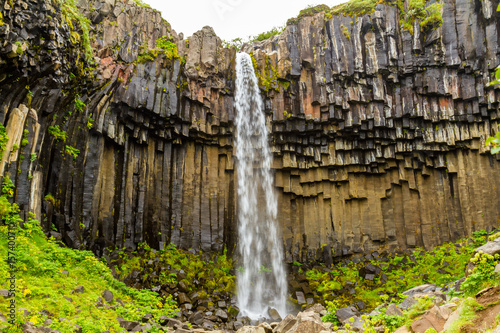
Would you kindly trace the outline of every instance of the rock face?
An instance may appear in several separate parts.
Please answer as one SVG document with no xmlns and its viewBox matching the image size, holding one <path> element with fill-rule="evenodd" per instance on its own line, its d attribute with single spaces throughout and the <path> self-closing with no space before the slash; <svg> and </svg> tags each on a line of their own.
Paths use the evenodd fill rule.
<svg viewBox="0 0 500 333">
<path fill-rule="evenodd" d="M 500 194 L 500 165 L 484 146 L 485 138 L 498 130 L 498 89 L 488 86 L 497 63 L 498 27 L 497 1 L 443 1 L 443 26 L 426 33 L 416 30 L 413 35 L 399 26 L 400 10 L 380 3 L 369 16 L 325 18 L 324 12 L 303 19 L 267 41 L 244 46 L 244 50 L 253 54 L 261 84 L 271 136 L 279 204 L 278 218 L 281 224 L 287 261 L 323 259 L 365 251 L 431 246 L 468 235 L 475 230 L 493 227 L 500 218 L 499 206 L 490 202 Z M 25 218 L 32 211 L 49 231 L 53 224 L 67 244 L 100 252 L 108 245 L 134 247 L 143 241 L 158 249 L 171 242 L 181 247 L 214 251 L 234 249 L 236 224 L 235 163 L 233 157 L 235 49 L 223 48 L 221 41 L 208 26 L 184 40 L 152 9 L 137 6 L 133 1 L 78 1 L 82 13 L 90 19 L 90 42 L 94 51 L 95 65 L 84 61 L 82 47 L 84 40 L 77 21 L 69 19 L 49 0 L 6 2 L 0 10 L 0 118 L 10 139 L 1 159 L 0 171 L 9 173 L 16 186 L 15 197 Z M 167 55 L 156 47 L 157 38 L 164 36 L 177 46 L 177 56 Z M 146 54 L 154 54 L 152 61 L 136 61 Z"/>
</svg>

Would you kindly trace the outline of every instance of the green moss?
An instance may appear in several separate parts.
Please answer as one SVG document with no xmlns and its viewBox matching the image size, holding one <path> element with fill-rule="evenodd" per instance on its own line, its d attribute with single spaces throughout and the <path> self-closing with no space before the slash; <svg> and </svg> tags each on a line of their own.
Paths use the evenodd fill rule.
<svg viewBox="0 0 500 333">
<path fill-rule="evenodd" d="M 311 5 L 307 7 L 307 8 L 300 11 L 298 16 L 296 18 L 292 18 L 288 20 L 286 25 L 293 25 L 298 23 L 302 18 L 312 16 L 318 13 L 322 12 L 329 13 L 330 11 L 330 7 L 326 5 L 322 4 L 321 5 L 317 5 L 315 6 Z"/>
<path fill-rule="evenodd" d="M 1 124 L 0 125 L 0 161 L 2 160 L 4 151 L 5 151 L 9 138 L 7 135 L 5 127 Z"/>
<path fill-rule="evenodd" d="M 86 60 L 89 62 L 93 62 L 93 53 L 92 48 L 90 42 L 90 20 L 84 16 L 80 13 L 76 4 L 76 0 L 57 0 L 61 8 L 62 13 L 71 31 L 71 39 L 74 44 L 80 43 Z M 79 25 L 77 30 L 74 24 Z"/>
<path fill-rule="evenodd" d="M 144 52 L 137 57 L 136 63 L 143 63 L 155 61 L 156 58 L 160 55 L 164 56 L 167 60 L 180 59 L 182 65 L 185 63 L 185 58 L 179 55 L 177 45 L 173 42 L 166 36 L 161 36 L 163 37 L 158 38 L 156 42 L 156 47 L 150 51 Z M 142 49 L 146 49 L 147 40 L 146 42 L 145 40 L 141 46 Z"/>
<path fill-rule="evenodd" d="M 66 132 L 60 129 L 58 125 L 54 125 L 56 126 L 49 126 L 48 131 L 57 141 L 66 141 L 67 136 Z"/>
<path fill-rule="evenodd" d="M 11 196 L 11 189 L 0 196 L 0 210 L 2 221 L 0 225 L 0 287 L 8 289 L 9 265 L 7 258 L 15 254 L 16 284 L 16 320 L 14 324 L 0 323 L 0 331 L 16 333 L 23 332 L 22 325 L 29 321 L 35 326 L 42 326 L 45 320 L 51 319 L 50 329 L 73 333 L 75 324 L 81 326 L 83 332 L 94 333 L 106 331 L 117 332 L 123 331 L 118 322 L 117 317 L 140 322 L 142 317 L 149 312 L 156 321 L 161 315 L 174 316 L 178 311 L 171 296 L 161 297 L 149 290 L 135 290 L 114 278 L 109 268 L 89 251 L 80 251 L 67 248 L 61 243 L 52 238 L 47 239 L 33 215 L 20 227 L 19 209 L 16 204 L 10 204 L 7 199 Z M 113 292 L 114 299 L 109 303 L 103 301 L 103 306 L 96 306 L 96 302 L 105 290 Z M 11 299 L 2 297 L 0 301 L 0 312 L 7 315 Z M 16 232 L 16 244 L 14 249 L 9 249 L 8 244 L 9 231 Z M 72 293 L 78 285 L 84 288 L 82 293 Z M 3 188 L 10 187 L 4 180 Z M 119 306 L 118 299 L 123 302 L 123 306 Z M 65 270 L 68 274 L 62 274 Z"/>
<path fill-rule="evenodd" d="M 265 67 L 261 70 L 259 70 L 258 64 L 252 52 L 250 54 L 255 73 L 259 81 L 259 86 L 267 92 L 272 89 L 279 91 L 278 78 L 278 74 L 276 68 L 272 66 L 269 56 L 266 53 L 266 58 Z M 262 70 L 264 73 L 262 76 Z"/>
</svg>

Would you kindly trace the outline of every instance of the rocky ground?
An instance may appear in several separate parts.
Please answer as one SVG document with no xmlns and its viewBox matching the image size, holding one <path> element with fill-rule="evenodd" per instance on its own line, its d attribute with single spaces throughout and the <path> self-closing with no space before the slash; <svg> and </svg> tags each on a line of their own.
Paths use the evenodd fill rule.
<svg viewBox="0 0 500 333">
<path fill-rule="evenodd" d="M 220 299 L 215 303 L 211 301 L 218 295 L 211 295 L 207 298 L 200 299 L 198 293 L 187 294 L 180 292 L 175 292 L 177 298 L 183 299 L 180 312 L 176 318 L 162 316 L 155 320 L 151 314 L 147 314 L 137 321 L 132 321 L 117 317 L 120 327 L 127 332 L 166 332 L 189 333 L 212 332 L 263 333 L 302 333 L 353 332 L 387 332 L 394 331 L 398 333 L 413 332 L 417 333 L 442 332 L 475 332 L 496 329 L 500 312 L 500 289 L 497 276 L 500 266 L 497 262 L 500 251 L 500 238 L 496 238 L 475 249 L 466 271 L 466 276 L 443 288 L 433 284 L 426 284 L 415 287 L 403 292 L 403 302 L 382 304 L 370 312 L 365 311 L 358 303 L 336 310 L 333 317 L 323 305 L 317 303 L 309 306 L 303 311 L 281 318 L 277 312 L 270 309 L 269 314 L 272 319 L 259 322 L 252 322 L 247 318 L 239 317 L 235 297 L 230 298 L 226 301 Z M 122 301 L 114 297 L 112 291 L 104 290 L 95 307 L 110 307 L 115 308 L 124 306 Z M 24 332 L 58 332 L 49 328 L 52 320 L 46 320 L 43 327 L 35 327 L 29 323 L 24 326 Z M 72 292 L 75 298 L 86 290 L 76 287 Z M 482 270 L 487 264 L 493 272 L 489 275 L 484 275 Z M 469 293 L 480 286 L 487 287 L 477 292 Z M 493 258 L 493 265 L 482 258 Z M 82 328 L 76 325 L 75 332 L 82 332 Z M 490 276 L 489 281 L 477 278 Z M 5 290 L 1 293 L 6 295 Z"/>
</svg>

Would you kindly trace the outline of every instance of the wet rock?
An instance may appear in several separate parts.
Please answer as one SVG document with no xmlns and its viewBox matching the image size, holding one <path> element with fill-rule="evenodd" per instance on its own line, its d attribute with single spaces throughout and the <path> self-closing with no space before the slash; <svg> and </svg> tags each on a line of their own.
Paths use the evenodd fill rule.
<svg viewBox="0 0 500 333">
<path fill-rule="evenodd" d="M 301 304 L 306 304 L 306 300 L 304 296 L 303 292 L 298 291 L 294 294 L 296 294 L 296 298 L 298 303 Z"/>
<path fill-rule="evenodd" d="M 268 310 L 268 314 L 270 318 L 274 321 L 281 321 L 282 319 L 279 313 L 276 309 L 272 308 L 269 308 Z"/>
</svg>

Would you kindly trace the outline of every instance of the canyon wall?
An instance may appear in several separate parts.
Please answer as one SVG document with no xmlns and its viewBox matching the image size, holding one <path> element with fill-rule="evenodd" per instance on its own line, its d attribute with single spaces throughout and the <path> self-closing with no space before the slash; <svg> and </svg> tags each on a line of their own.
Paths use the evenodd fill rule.
<svg viewBox="0 0 500 333">
<path fill-rule="evenodd" d="M 498 3 L 487 0 L 444 0 L 441 27 L 423 32 L 416 21 L 412 34 L 401 27 L 401 10 L 394 6 L 378 4 L 370 15 L 325 17 L 324 12 L 303 18 L 268 40 L 243 46 L 243 50 L 252 54 L 260 80 L 274 156 L 279 213 L 287 262 L 311 260 L 331 261 L 334 256 L 375 251 L 429 247 L 469 235 L 475 230 L 496 228 L 500 221 L 500 164 L 484 145 L 486 138 L 498 131 L 499 90 L 488 84 L 498 63 L 499 17 L 496 11 Z M 158 249 L 171 242 L 183 248 L 210 251 L 234 250 L 237 218 L 236 182 L 233 143 L 235 48 L 226 48 L 211 28 L 205 27 L 187 39 L 174 31 L 158 12 L 126 0 L 78 1 L 79 10 L 90 20 L 90 39 L 94 60 L 85 58 L 82 27 L 53 0 L 11 0 L 0 5 L 0 117 L 9 138 L 2 155 L 0 173 L 8 173 L 16 186 L 14 196 L 24 218 L 33 212 L 47 230 L 56 230 L 69 246 L 91 249 L 100 255 L 105 247 L 134 247 L 143 241 Z M 177 45 L 177 57 L 156 49 L 156 40 L 164 35 Z M 153 58 L 143 62 L 141 55 L 154 54 Z"/>
</svg>

